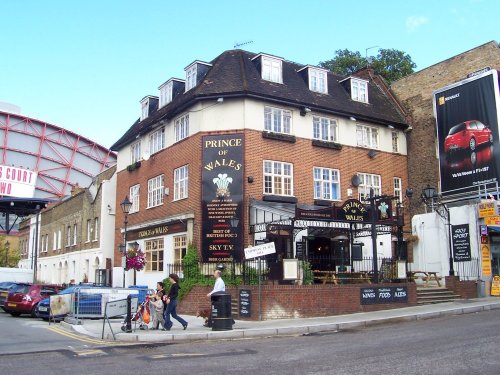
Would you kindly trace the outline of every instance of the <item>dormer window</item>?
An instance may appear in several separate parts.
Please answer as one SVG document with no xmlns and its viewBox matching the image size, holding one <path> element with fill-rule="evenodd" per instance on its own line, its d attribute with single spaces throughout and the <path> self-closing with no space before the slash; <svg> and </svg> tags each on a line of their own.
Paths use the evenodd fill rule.
<svg viewBox="0 0 500 375">
<path fill-rule="evenodd" d="M 261 75 L 262 79 L 273 82 L 279 83 L 283 83 L 282 64 L 282 59 L 277 57 L 272 57 L 274 56 L 260 54 L 252 59 L 253 60 L 260 59 L 260 63 Z"/>
<path fill-rule="evenodd" d="M 328 93 L 327 86 L 327 74 L 326 70 L 313 68 L 308 68 L 309 78 L 309 90 L 321 93 L 326 94 Z"/>
<path fill-rule="evenodd" d="M 140 119 L 141 121 L 148 117 L 149 110 L 149 106 L 147 98 L 145 100 L 144 98 L 142 102 L 141 100 L 141 117 Z"/>
<path fill-rule="evenodd" d="M 186 92 L 196 86 L 197 64 L 192 65 L 186 69 L 186 85 L 185 90 Z"/>
<path fill-rule="evenodd" d="M 173 94 L 173 81 L 169 81 L 164 84 L 164 85 L 160 86 L 160 99 L 159 97 L 160 102 L 159 104 L 160 108 L 166 105 L 172 101 Z"/>
<path fill-rule="evenodd" d="M 185 92 L 186 92 L 195 87 L 205 76 L 211 67 L 211 64 L 199 61 L 195 61 L 187 67 L 185 69 L 186 75 L 185 88 Z"/>
<path fill-rule="evenodd" d="M 140 119 L 141 121 L 149 117 L 149 114 L 154 112 L 158 107 L 158 97 L 152 96 L 145 96 L 141 101 L 141 115 Z"/>
<path fill-rule="evenodd" d="M 351 96 L 352 100 L 359 101 L 359 102 L 368 103 L 368 81 L 360 79 L 355 78 L 351 78 Z"/>
</svg>

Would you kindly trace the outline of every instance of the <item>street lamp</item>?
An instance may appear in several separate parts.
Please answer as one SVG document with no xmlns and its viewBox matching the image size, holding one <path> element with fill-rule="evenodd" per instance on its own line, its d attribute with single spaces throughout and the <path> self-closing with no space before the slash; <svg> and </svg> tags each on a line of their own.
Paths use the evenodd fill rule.
<svg viewBox="0 0 500 375">
<path fill-rule="evenodd" d="M 123 276 L 123 287 L 125 287 L 125 277 L 126 257 L 127 235 L 127 233 L 128 215 L 132 206 L 132 202 L 129 199 L 127 195 L 122 202 L 120 204 L 122 211 L 124 214 L 124 230 L 123 247 L 121 246 L 119 247 L 123 250 L 122 255 Z"/>
<path fill-rule="evenodd" d="M 447 206 L 443 203 L 438 201 L 437 198 L 439 197 L 436 191 L 436 189 L 428 184 L 426 188 L 423 189 L 422 194 L 422 199 L 428 208 L 429 207 L 432 211 L 436 206 L 435 212 L 440 216 L 447 221 L 448 231 L 448 239 L 449 261 L 449 276 L 455 276 L 454 267 L 452 250 L 451 237 L 451 229 L 450 212 Z M 441 207 L 446 213 L 446 217 L 440 209 Z"/>
</svg>

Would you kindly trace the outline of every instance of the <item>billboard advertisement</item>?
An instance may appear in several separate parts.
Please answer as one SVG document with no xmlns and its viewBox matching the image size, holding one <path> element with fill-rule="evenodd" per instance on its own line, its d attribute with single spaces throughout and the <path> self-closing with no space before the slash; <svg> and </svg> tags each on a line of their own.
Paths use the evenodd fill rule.
<svg viewBox="0 0 500 375">
<path fill-rule="evenodd" d="M 229 262 L 233 260 L 239 262 L 241 258 L 243 239 L 243 227 L 242 223 L 243 205 L 243 169 L 244 139 L 242 134 L 225 134 L 225 135 L 203 136 L 202 200 L 203 221 L 202 230 L 202 256 L 204 262 Z"/>
<path fill-rule="evenodd" d="M 476 190 L 479 185 L 497 182 L 500 169 L 499 123 L 499 86 L 497 70 L 488 70 L 461 81 L 435 91 L 433 95 L 434 112 L 436 120 L 440 168 L 441 190 L 444 195 L 454 193 L 464 193 L 468 191 Z"/>
<path fill-rule="evenodd" d="M 0 165 L 0 196 L 5 196 L 21 198 L 33 198 L 37 179 L 37 172 L 31 170 L 4 165 Z"/>
</svg>

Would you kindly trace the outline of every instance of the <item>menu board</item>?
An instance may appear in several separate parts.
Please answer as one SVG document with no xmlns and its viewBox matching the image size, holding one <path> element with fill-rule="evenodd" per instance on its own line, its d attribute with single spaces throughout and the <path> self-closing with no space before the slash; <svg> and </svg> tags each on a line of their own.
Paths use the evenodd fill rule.
<svg viewBox="0 0 500 375">
<path fill-rule="evenodd" d="M 239 316 L 242 317 L 251 317 L 251 290 L 247 289 L 240 289 L 239 292 Z"/>
<path fill-rule="evenodd" d="M 361 305 L 375 304 L 394 303 L 406 303 L 408 300 L 408 296 L 407 287 L 378 287 L 374 288 L 361 288 L 360 293 Z"/>
<path fill-rule="evenodd" d="M 452 235 L 453 257 L 455 262 L 467 261 L 471 260 L 470 235 L 469 230 L 469 224 L 462 224 L 460 225 L 452 225 Z"/>
</svg>

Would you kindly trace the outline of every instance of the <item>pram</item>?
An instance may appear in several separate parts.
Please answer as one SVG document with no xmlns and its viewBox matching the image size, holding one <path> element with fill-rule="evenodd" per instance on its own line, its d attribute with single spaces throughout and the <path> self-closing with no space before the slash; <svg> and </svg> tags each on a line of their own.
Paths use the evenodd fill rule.
<svg viewBox="0 0 500 375">
<path fill-rule="evenodd" d="M 144 302 L 138 306 L 137 311 L 134 315 L 131 320 L 135 325 L 139 324 L 139 330 L 146 330 L 149 328 L 148 325 L 150 322 L 151 317 L 150 302 L 150 296 L 146 295 Z M 126 319 L 122 324 L 121 330 L 126 331 Z"/>
</svg>

